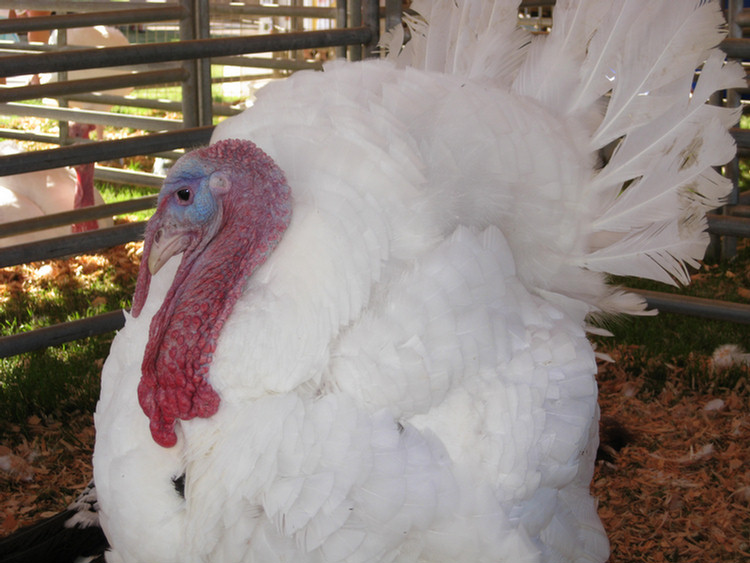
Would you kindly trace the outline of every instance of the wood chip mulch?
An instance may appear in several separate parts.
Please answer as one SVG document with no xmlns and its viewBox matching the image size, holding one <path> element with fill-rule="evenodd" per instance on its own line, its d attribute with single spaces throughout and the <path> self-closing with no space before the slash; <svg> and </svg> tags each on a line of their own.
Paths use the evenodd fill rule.
<svg viewBox="0 0 750 563">
<path fill-rule="evenodd" d="M 686 382 L 674 376 L 655 397 L 644 389 L 644 379 L 626 376 L 618 363 L 600 365 L 600 402 L 603 418 L 619 421 L 632 436 L 629 443 L 608 461 L 599 461 L 592 488 L 599 501 L 599 511 L 610 539 L 612 551 L 610 562 L 663 562 L 700 563 L 717 561 L 726 562 L 750 562 L 750 394 L 748 390 L 749 372 L 733 389 L 715 390 L 711 394 L 690 392 Z M 614 351 L 613 356 L 616 361 L 620 354 Z M 706 361 L 706 370 L 713 369 Z"/>
<path fill-rule="evenodd" d="M 54 259 L 24 264 L 0 269 L 0 304 L 13 299 L 20 294 L 29 294 L 42 293 L 54 288 L 58 289 L 70 286 L 86 286 L 99 279 L 103 278 L 105 269 L 111 269 L 113 274 L 107 274 L 113 283 L 126 284 L 137 276 L 143 243 L 138 241 L 117 246 L 101 252 L 59 259 Z M 91 304 L 96 309 L 96 297 Z"/>
<path fill-rule="evenodd" d="M 600 400 L 604 421 L 616 420 L 631 436 L 630 442 L 605 461 L 598 461 L 593 487 L 612 546 L 611 563 L 672 561 L 703 563 L 707 561 L 750 562 L 750 395 L 747 377 L 731 390 L 717 390 L 710 394 L 692 392 L 686 383 L 677 378 L 668 382 L 658 394 L 645 393 L 643 380 L 626 375 L 617 363 L 602 363 L 600 370 Z M 63 509 L 88 482 L 91 476 L 90 461 L 94 437 L 91 413 L 82 413 L 66 424 L 34 417 L 12 429 L 16 433 L 13 443 L 0 446 L 0 535 L 5 535 L 24 525 Z"/>
<path fill-rule="evenodd" d="M 92 478 L 91 460 L 95 435 L 92 413 L 80 413 L 66 417 L 65 424 L 53 419 L 43 420 L 33 415 L 22 425 L 11 425 L 4 433 L 8 441 L 0 445 L 0 536 L 4 536 L 22 526 L 55 514 L 65 508 L 70 503 Z"/>
</svg>

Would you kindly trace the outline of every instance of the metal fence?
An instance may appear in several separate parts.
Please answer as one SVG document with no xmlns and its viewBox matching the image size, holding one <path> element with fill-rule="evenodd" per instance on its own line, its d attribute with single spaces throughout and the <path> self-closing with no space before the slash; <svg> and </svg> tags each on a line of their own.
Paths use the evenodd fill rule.
<svg viewBox="0 0 750 563">
<path fill-rule="evenodd" d="M 60 135 L 21 134 L 6 130 L 0 131 L 0 136 L 28 139 L 65 145 L 71 143 L 64 126 L 69 120 L 97 124 L 111 124 L 154 132 L 148 136 L 121 141 L 107 141 L 10 156 L 0 157 L 0 176 L 143 154 L 164 154 L 176 159 L 179 149 L 204 144 L 210 136 L 214 113 L 227 115 L 233 112 L 212 103 L 210 67 L 211 58 L 239 65 L 248 65 L 247 54 L 354 45 L 370 49 L 378 42 L 377 19 L 355 27 L 304 32 L 244 36 L 240 35 L 211 39 L 205 15 L 209 7 L 207 0 L 183 0 L 178 3 L 135 8 L 103 11 L 103 7 L 123 4 L 105 2 L 36 2 L 35 7 L 54 6 L 57 10 L 74 9 L 86 12 L 35 18 L 0 21 L 0 34 L 38 29 L 66 29 L 91 25 L 133 25 L 169 22 L 179 26 L 179 42 L 144 43 L 103 49 L 52 50 L 41 48 L 45 54 L 24 52 L 0 58 L 0 76 L 28 75 L 117 66 L 134 69 L 132 74 L 0 89 L 0 112 L 16 115 L 34 115 L 61 120 Z M 148 86 L 166 83 L 180 83 L 182 91 L 180 109 L 183 121 L 137 117 L 63 107 L 52 108 L 14 102 L 35 98 L 63 96 L 63 101 L 89 102 L 93 101 L 143 107 L 147 101 L 111 96 L 92 96 L 89 92 L 123 86 Z M 91 250 L 85 237 L 75 237 L 63 247 L 55 241 L 46 241 L 0 250 L 0 267 Z M 114 209 L 108 205 L 5 225 L 5 232 L 19 233 L 93 218 L 112 216 Z M 109 171 L 109 178 L 159 186 L 161 178 Z M 90 236 L 92 240 L 101 237 L 111 243 L 112 237 L 103 230 Z M 172 104 L 158 101 L 150 107 L 174 109 Z M 0 7 L 14 6 L 19 2 L 0 1 Z M 152 199 L 141 201 L 142 208 L 149 208 Z M 124 242 L 128 232 L 122 229 Z M 298 9 L 297 14 L 309 14 Z"/>
<path fill-rule="evenodd" d="M 211 136 L 213 117 L 234 114 L 240 109 L 212 101 L 212 88 L 247 87 L 247 82 L 276 78 L 302 68 L 318 68 L 321 62 L 298 54 L 304 50 L 332 51 L 353 60 L 373 55 L 381 27 L 389 27 L 400 19 L 401 1 L 387 0 L 383 9 L 376 0 L 339 0 L 335 6 L 302 6 L 302 0 L 291 0 L 292 6 L 244 5 L 205 0 L 186 0 L 157 4 L 133 4 L 103 1 L 34 1 L 34 9 L 57 11 L 54 16 L 0 21 L 0 35 L 42 29 L 57 30 L 96 25 L 126 26 L 131 46 L 61 50 L 58 46 L 0 45 L 0 76 L 8 77 L 118 66 L 133 72 L 119 76 L 20 86 L 0 90 L 0 114 L 36 115 L 61 121 L 60 135 L 32 134 L 23 138 L 59 144 L 60 148 L 0 157 L 0 176 L 144 154 L 176 158 L 184 148 L 205 144 Z M 145 224 L 136 223 L 0 249 L 0 267 L 94 251 L 141 238 Z M 123 317 L 120 311 L 0 339 L 0 358 L 109 331 L 122 327 Z M 0 236 L 48 228 L 153 207 L 154 195 L 122 203 L 98 206 L 1 225 Z M 648 293 L 644 297 L 661 310 L 701 315 L 737 322 L 750 322 L 750 306 Z M 737 237 L 750 236 L 749 199 L 736 188 L 729 207 L 709 216 L 710 231 L 720 237 L 724 253 L 735 250 Z M 112 141 L 71 145 L 64 124 L 69 121 L 109 124 L 151 132 L 147 135 Z M 64 107 L 69 102 L 94 102 L 179 111 L 183 120 L 130 116 Z M 729 1 L 728 17 L 733 36 L 722 45 L 729 56 L 750 61 L 750 41 L 742 39 L 742 25 L 750 19 L 736 0 Z M 90 93 L 122 86 L 157 88 L 178 84 L 182 91 L 181 103 Z M 522 3 L 521 24 L 540 31 L 549 25 L 552 0 L 527 0 Z M 158 187 L 161 180 L 159 176 L 98 168 L 97 178 Z M 750 132 L 737 128 L 732 131 L 738 142 L 740 156 L 750 155 Z M 63 107 L 51 108 L 17 102 L 43 97 L 58 98 Z M 0 9 L 23 8 L 28 4 L 22 0 L 0 0 Z M 720 103 L 739 104 L 743 92 L 731 92 Z M 737 185 L 739 164 L 727 168 Z M 17 138 L 23 135 L 0 129 L 0 137 Z M 210 73 L 212 64 L 222 67 L 220 75 Z"/>
</svg>

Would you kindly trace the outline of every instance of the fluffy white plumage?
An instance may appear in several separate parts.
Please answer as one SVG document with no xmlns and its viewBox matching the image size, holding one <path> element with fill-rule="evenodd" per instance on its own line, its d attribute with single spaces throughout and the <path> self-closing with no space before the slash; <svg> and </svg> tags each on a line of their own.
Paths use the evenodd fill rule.
<svg viewBox="0 0 750 563">
<path fill-rule="evenodd" d="M 57 168 L 39 171 L 0 177 L 0 223 L 4 223 L 29 219 L 45 215 L 73 210 L 76 190 L 76 174 L 71 168 Z M 22 244 L 71 234 L 71 227 L 64 226 L 8 237 L 0 238 L 0 247 Z M 0 145 L 0 154 L 5 155 L 18 154 L 24 150 L 12 141 L 3 141 Z M 94 190 L 95 204 L 105 203 L 98 191 Z M 102 225 L 111 226 L 112 219 L 104 220 Z"/>
<path fill-rule="evenodd" d="M 126 36 L 118 28 L 100 25 L 80 28 L 71 28 L 66 30 L 66 48 L 75 49 L 95 47 L 99 48 L 128 46 L 130 44 Z M 109 76 L 116 76 L 134 72 L 118 67 L 103 67 L 105 68 L 85 69 L 67 72 L 67 80 L 79 80 L 101 78 Z M 87 110 L 107 112 L 111 110 L 111 105 L 92 102 L 68 101 L 68 107 Z M 125 87 L 105 90 L 106 94 L 116 96 L 126 96 L 133 92 L 133 87 Z M 43 74 L 40 78 L 42 82 L 53 82 L 57 80 L 57 73 Z M 52 46 L 58 44 L 58 30 L 54 30 L 50 36 L 49 42 Z M 103 124 L 96 125 L 97 139 L 103 140 Z M 57 100 L 47 99 L 48 103 L 57 104 Z"/>
<path fill-rule="evenodd" d="M 155 276 L 144 309 L 117 335 L 103 373 L 94 464 L 101 521 L 112 546 L 110 562 L 391 561 L 606 561 L 609 548 L 589 490 L 598 438 L 594 353 L 584 334 L 587 313 L 642 311 L 641 301 L 605 285 L 606 271 L 684 282 L 687 264 L 701 257 L 706 242 L 704 213 L 728 191 L 727 182 L 710 169 L 730 159 L 734 145 L 725 130 L 738 113 L 703 104 L 711 91 L 742 85 L 742 72 L 713 49 L 722 37 L 719 6 L 692 0 L 560 1 L 551 35 L 533 38 L 515 28 L 514 1 L 414 2 L 425 21 L 412 19 L 412 39 L 401 52 L 398 32 L 389 38 L 390 60 L 329 64 L 323 73 L 303 72 L 262 89 L 253 108 L 219 125 L 213 139 L 249 138 L 284 170 L 294 199 L 292 222 L 278 246 L 251 278 L 222 331 L 208 377 L 222 402 L 216 415 L 179 422 L 177 446 L 165 449 L 153 441 L 136 393 L 150 322 L 166 296 L 179 260 L 175 258 Z M 598 150 L 623 136 L 610 161 L 600 168 Z M 706 60 L 700 79 L 690 96 L 692 74 Z M 185 499 L 172 485 L 185 475 Z"/>
<path fill-rule="evenodd" d="M 99 26 L 66 29 L 66 43 L 70 48 L 111 47 L 122 47 L 130 44 L 127 38 L 119 29 L 109 26 Z M 77 70 L 68 72 L 67 76 L 68 80 L 77 80 L 115 76 L 132 72 L 116 67 Z M 69 102 L 70 107 L 85 109 L 106 111 L 112 106 L 86 102 Z M 125 96 L 132 92 L 133 87 L 126 87 L 107 91 L 107 94 Z M 53 30 L 48 43 L 55 46 L 58 42 L 57 30 Z M 56 81 L 56 74 L 46 74 L 41 77 L 43 82 Z"/>
</svg>

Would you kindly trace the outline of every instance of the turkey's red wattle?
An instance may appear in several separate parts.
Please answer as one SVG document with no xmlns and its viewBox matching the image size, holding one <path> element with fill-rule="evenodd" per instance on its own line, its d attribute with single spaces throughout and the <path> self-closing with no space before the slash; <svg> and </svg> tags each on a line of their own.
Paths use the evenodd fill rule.
<svg viewBox="0 0 750 563">
<path fill-rule="evenodd" d="M 73 209 L 79 209 L 95 205 L 94 192 L 95 194 L 94 181 L 95 164 L 92 162 L 75 166 L 74 169 L 77 177 L 76 188 L 74 195 Z M 91 124 L 75 122 L 70 124 L 69 129 L 70 135 L 75 139 L 88 139 L 95 126 Z M 71 227 L 72 232 L 77 233 L 98 229 L 98 222 L 95 220 L 89 220 L 74 224 Z"/>
<path fill-rule="evenodd" d="M 186 251 L 162 306 L 152 320 L 142 366 L 142 375 L 138 390 L 139 403 L 150 420 L 150 430 L 155 441 L 166 448 L 176 444 L 175 424 L 178 419 L 187 420 L 196 417 L 210 417 L 219 409 L 220 397 L 208 382 L 208 372 L 222 327 L 242 292 L 247 278 L 264 262 L 280 240 L 289 223 L 291 212 L 290 194 L 282 172 L 271 159 L 250 142 L 225 141 L 192 153 L 192 158 L 203 158 L 214 162 L 232 181 L 231 190 L 222 197 L 222 226 L 204 250 L 195 256 Z M 159 218 L 157 210 L 154 227 L 149 228 L 133 310 L 138 315 L 150 283 L 146 265 L 149 248 L 149 233 L 155 233 Z"/>
<path fill-rule="evenodd" d="M 95 167 L 94 163 L 87 163 L 75 167 L 77 179 L 76 190 L 74 196 L 74 202 L 73 209 L 79 209 L 95 205 L 94 194 L 94 175 Z M 89 220 L 78 223 L 72 225 L 72 231 L 76 233 L 99 229 L 97 220 Z"/>
</svg>

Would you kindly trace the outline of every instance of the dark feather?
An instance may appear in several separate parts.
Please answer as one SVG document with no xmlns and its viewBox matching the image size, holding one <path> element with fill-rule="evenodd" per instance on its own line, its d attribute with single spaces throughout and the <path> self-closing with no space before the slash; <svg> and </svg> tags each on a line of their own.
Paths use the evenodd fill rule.
<svg viewBox="0 0 750 563">
<path fill-rule="evenodd" d="M 95 490 L 92 483 L 65 511 L 19 530 L 0 540 L 0 563 L 72 563 L 79 557 L 88 557 L 101 556 L 108 545 L 102 529 L 98 525 Z"/>
</svg>

